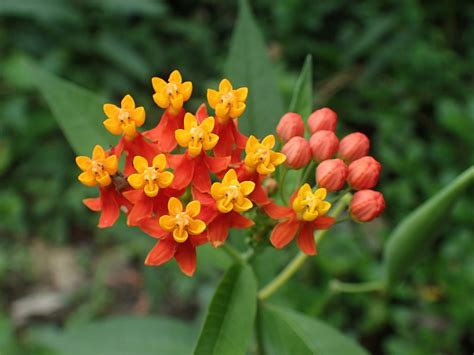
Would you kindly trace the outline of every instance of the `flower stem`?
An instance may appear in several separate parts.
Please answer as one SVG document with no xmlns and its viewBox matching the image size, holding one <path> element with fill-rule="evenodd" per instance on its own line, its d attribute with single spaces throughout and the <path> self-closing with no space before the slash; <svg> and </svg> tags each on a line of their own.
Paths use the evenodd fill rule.
<svg viewBox="0 0 474 355">
<path fill-rule="evenodd" d="M 299 180 L 298 186 L 300 186 L 305 183 L 309 176 L 312 170 L 315 166 L 316 165 L 314 161 L 311 161 L 302 172 L 302 173 Z"/>
<path fill-rule="evenodd" d="M 279 191 L 282 202 L 286 202 L 285 183 L 285 181 L 288 170 L 285 166 L 281 172 L 279 186 Z"/>
<path fill-rule="evenodd" d="M 334 292 L 351 293 L 359 293 L 377 291 L 384 291 L 384 286 L 383 282 L 379 281 L 366 282 L 360 283 L 348 283 L 342 282 L 338 280 L 332 280 L 330 284 L 330 290 Z"/>
<path fill-rule="evenodd" d="M 258 296 L 259 300 L 264 300 L 268 298 L 273 294 L 289 280 L 301 267 L 309 256 L 301 252 L 300 251 L 281 272 L 271 281 L 264 287 L 259 291 Z M 335 218 L 347 207 L 352 198 L 352 193 L 346 193 L 341 199 L 330 215 Z M 329 230 L 320 230 L 315 233 L 315 239 L 316 243 L 322 240 L 328 231 Z"/>
<path fill-rule="evenodd" d="M 219 248 L 222 250 L 236 262 L 241 264 L 245 263 L 245 261 L 241 254 L 233 247 L 228 243 L 223 243 Z"/>
</svg>

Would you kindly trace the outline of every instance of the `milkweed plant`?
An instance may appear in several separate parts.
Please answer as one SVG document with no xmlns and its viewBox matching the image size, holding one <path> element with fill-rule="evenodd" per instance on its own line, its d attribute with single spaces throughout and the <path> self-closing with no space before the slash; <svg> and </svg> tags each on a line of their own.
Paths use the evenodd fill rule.
<svg viewBox="0 0 474 355">
<path fill-rule="evenodd" d="M 193 94 L 193 83 L 178 70 L 170 70 L 169 77 L 152 77 L 150 93 L 156 106 L 151 115 L 128 93 L 118 102 L 103 103 L 102 130 L 116 137 L 115 145 L 106 146 L 98 140 L 89 155 L 78 155 L 75 160 L 79 170 L 78 181 L 91 188 L 91 197 L 83 201 L 87 208 L 98 214 L 98 228 L 108 228 L 117 223 L 122 213 L 129 228 L 137 228 L 157 242 L 142 259 L 148 267 L 158 267 L 174 259 L 186 278 L 197 274 L 197 249 L 209 243 L 217 253 L 226 252 L 233 261 L 216 290 L 194 350 L 194 354 L 246 354 L 253 343 L 258 354 L 366 354 L 364 349 L 323 322 L 268 302 L 304 264 L 307 258 L 318 258 L 318 247 L 331 228 L 340 223 L 368 223 L 381 215 L 386 206 L 383 194 L 377 190 L 383 162 L 377 161 L 377 152 L 372 152 L 369 138 L 362 132 L 337 135 L 339 119 L 336 109 L 328 107 L 312 107 L 311 58 L 306 61 L 296 86 L 289 112 L 269 119 L 275 124 L 270 135 L 240 129 L 242 122 L 254 122 L 253 128 L 263 123 L 259 113 L 274 110 L 258 90 L 276 91 L 275 86 L 250 84 L 264 79 L 268 62 L 259 63 L 255 58 L 265 58 L 265 50 L 258 28 L 247 4 L 243 1 L 230 52 L 237 68 L 254 67 L 262 70 L 245 70 L 249 85 L 238 85 L 226 78 L 200 95 L 207 98 L 194 113 L 187 107 Z M 407 217 L 389 237 L 383 256 L 381 280 L 351 284 L 337 281 L 330 286 L 342 292 L 389 292 L 395 281 L 401 278 L 449 211 L 454 201 L 474 180 L 474 171 L 472 167 Z M 264 251 L 278 253 L 294 244 L 300 250 L 267 284 L 259 284 L 251 262 Z M 82 143 L 64 120 L 63 128 L 76 147 Z M 244 238 L 246 251 L 232 247 L 233 238 Z M 253 56 L 247 56 L 241 46 L 252 45 Z M 52 108 L 56 104 L 48 91 L 43 92 Z M 156 126 L 146 130 L 142 127 L 148 118 Z M 263 110 L 249 110 L 248 105 L 259 105 Z M 99 128 L 101 118 L 95 117 L 92 122 Z M 57 92 L 68 92 L 66 85 Z M 157 119 L 156 110 L 161 111 L 161 118 Z M 237 228 L 241 233 L 230 233 Z"/>
</svg>

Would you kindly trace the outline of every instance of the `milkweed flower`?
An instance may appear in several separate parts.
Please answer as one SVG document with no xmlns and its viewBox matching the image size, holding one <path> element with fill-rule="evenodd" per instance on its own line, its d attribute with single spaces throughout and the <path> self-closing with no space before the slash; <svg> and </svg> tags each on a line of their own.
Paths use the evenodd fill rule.
<svg viewBox="0 0 474 355">
<path fill-rule="evenodd" d="M 103 123 L 106 129 L 111 133 L 115 135 L 123 135 L 127 140 L 131 140 L 136 137 L 137 133 L 136 129 L 144 124 L 146 115 L 143 107 L 136 107 L 132 96 L 126 95 L 121 102 L 121 108 L 113 104 L 104 104 L 103 109 L 107 117 L 107 118 Z"/>
<path fill-rule="evenodd" d="M 272 231 L 270 238 L 272 245 L 278 249 L 282 248 L 291 242 L 296 237 L 298 247 L 305 253 L 309 255 L 316 255 L 316 246 L 314 238 L 314 231 L 320 229 L 327 229 L 331 227 L 335 221 L 333 217 L 325 216 L 331 207 L 331 204 L 325 200 L 327 193 L 326 189 L 320 188 L 313 192 L 309 184 L 304 184 L 298 191 L 292 200 L 291 204 L 292 208 L 279 206 L 274 203 L 264 206 L 266 213 L 271 217 L 275 219 L 283 219 L 283 221 L 277 224 Z"/>
<path fill-rule="evenodd" d="M 320 163 L 316 169 L 316 181 L 319 187 L 325 188 L 331 192 L 337 191 L 343 188 L 348 174 L 348 169 L 345 163 L 340 159 L 329 159 L 331 160 L 326 160 Z"/>
<path fill-rule="evenodd" d="M 276 131 L 279 137 L 283 142 L 287 142 L 292 138 L 297 136 L 304 137 L 304 132 L 305 128 L 304 123 L 300 115 L 296 113 L 290 112 L 283 115 L 280 120 L 276 128 Z"/>
<path fill-rule="evenodd" d="M 366 156 L 355 161 L 351 163 L 348 167 L 348 174 L 347 181 L 351 187 L 357 190 L 361 190 L 370 189 L 376 186 L 378 182 L 379 177 L 381 170 L 381 164 L 372 157 L 370 156 Z"/>
<path fill-rule="evenodd" d="M 156 236 L 159 240 L 155 246 L 149 253 L 145 261 L 145 265 L 154 266 L 161 265 L 171 260 L 174 256 L 182 272 L 188 276 L 192 276 L 196 268 L 196 247 L 206 242 L 206 237 L 202 234 L 206 228 L 206 224 L 201 220 L 196 218 L 200 213 L 201 207 L 201 203 L 195 200 L 188 203 L 185 209 L 179 199 L 172 197 L 168 203 L 168 214 L 161 216 L 158 221 L 160 233 Z"/>
<path fill-rule="evenodd" d="M 317 131 L 311 136 L 309 142 L 313 158 L 314 161 L 319 162 L 328 159 L 332 158 L 336 153 L 338 149 L 339 140 L 333 131 L 325 130 Z"/>
<path fill-rule="evenodd" d="M 144 132 L 144 136 L 157 143 L 162 152 L 170 152 L 176 147 L 177 143 L 175 139 L 174 132 L 178 129 L 183 128 L 183 122 L 185 111 L 183 107 L 185 102 L 191 97 L 193 86 L 191 81 L 183 82 L 181 74 L 178 70 L 174 70 L 170 75 L 167 81 L 157 77 L 152 78 L 152 85 L 155 91 L 153 98 L 156 104 L 161 108 L 166 110 L 163 114 L 157 126 L 149 131 Z"/>
<path fill-rule="evenodd" d="M 285 162 L 286 156 L 281 153 L 273 151 L 275 144 L 275 137 L 272 135 L 267 135 L 260 143 L 255 136 L 250 136 L 247 142 L 245 149 L 246 156 L 238 172 L 239 180 L 244 181 L 246 180 L 255 182 L 255 188 L 251 195 L 249 196 L 251 200 L 259 205 L 263 205 L 270 202 L 267 195 L 262 187 L 262 182 L 264 178 L 274 172 L 278 166 Z"/>
<path fill-rule="evenodd" d="M 135 107 L 135 103 L 133 99 L 130 95 L 126 95 L 122 100 L 120 108 L 113 104 L 105 104 L 103 108 L 108 118 L 103 122 L 106 129 L 111 133 L 115 135 L 123 134 L 122 137 L 117 145 L 112 149 L 113 153 L 120 157 L 124 150 L 126 154 L 125 168 L 124 170 L 126 176 L 133 172 L 132 160 L 134 156 L 141 155 L 151 160 L 159 152 L 158 147 L 152 145 L 144 139 L 143 135 L 137 131 L 138 127 L 142 126 L 145 120 L 145 111 L 143 107 Z"/>
<path fill-rule="evenodd" d="M 137 173 L 130 174 L 127 179 L 129 184 L 133 189 L 122 193 L 129 201 L 133 203 L 133 207 L 129 212 L 127 220 L 127 225 L 139 225 L 142 220 L 153 217 L 154 214 L 161 215 L 164 213 L 163 208 L 167 203 L 171 196 L 178 196 L 179 192 L 169 188 L 174 178 L 173 173 L 165 170 L 167 166 L 166 156 L 162 153 L 153 158 L 153 162 L 149 165 L 148 161 L 143 157 L 139 156 L 135 156 L 133 160 L 133 165 Z"/>
<path fill-rule="evenodd" d="M 282 148 L 282 152 L 286 157 L 285 164 L 291 168 L 295 169 L 299 169 L 306 166 L 310 161 L 312 156 L 311 152 L 311 148 L 309 143 L 304 137 L 295 136 L 288 141 Z"/>
<path fill-rule="evenodd" d="M 130 204 L 116 189 L 112 180 L 117 172 L 118 166 L 118 160 L 116 155 L 109 155 L 100 145 L 96 145 L 93 150 L 92 158 L 85 156 L 80 156 L 76 157 L 76 163 L 83 172 L 78 176 L 78 180 L 86 186 L 99 186 L 99 197 L 84 199 L 83 202 L 88 208 L 95 212 L 101 212 L 98 226 L 101 228 L 109 227 L 113 225 L 119 216 L 120 212 L 120 205 L 130 209 Z"/>
<path fill-rule="evenodd" d="M 385 208 L 385 201 L 382 193 L 376 191 L 370 190 L 360 190 L 355 193 L 350 204 L 349 209 L 349 213 L 353 219 L 359 222 L 367 222 L 372 220 L 379 216 L 383 212 Z"/>
<path fill-rule="evenodd" d="M 341 140 L 339 145 L 338 156 L 342 159 L 349 163 L 356 160 L 368 155 L 370 147 L 370 141 L 367 136 L 360 132 L 356 132 L 350 134 L 346 136 Z"/>
<path fill-rule="evenodd" d="M 244 112 L 246 108 L 246 101 L 248 93 L 248 88 L 244 87 L 234 89 L 231 83 L 228 79 L 223 79 L 219 85 L 219 90 L 208 89 L 207 94 L 207 99 L 211 108 L 215 110 L 216 123 L 215 124 L 215 133 L 221 137 L 214 150 L 216 156 L 230 156 L 235 150 L 237 154 L 234 154 L 235 160 L 239 160 L 238 155 L 245 147 L 247 137 L 240 133 L 237 127 L 237 120 Z"/>
<path fill-rule="evenodd" d="M 210 242 L 214 247 L 218 247 L 226 241 L 228 234 L 230 228 L 248 228 L 255 223 L 240 214 L 249 210 L 254 206 L 248 196 L 255 189 L 255 183 L 251 181 L 245 181 L 239 182 L 237 175 L 234 169 L 230 169 L 224 176 L 221 182 L 217 182 L 213 183 L 210 191 L 210 196 L 201 196 L 200 198 L 203 202 L 202 218 L 207 223 L 207 236 Z"/>
<path fill-rule="evenodd" d="M 214 148 L 220 137 L 213 133 L 215 122 L 214 117 L 206 117 L 200 124 L 197 120 L 196 117 L 190 113 L 186 113 L 184 123 L 184 129 L 179 129 L 175 131 L 175 136 L 178 143 L 182 148 L 187 148 L 185 153 L 180 155 L 170 155 L 168 158 L 171 166 L 175 171 L 175 177 L 173 187 L 178 190 L 185 188 L 190 184 L 195 188 L 202 192 L 209 191 L 211 184 L 209 173 L 220 173 L 226 169 L 230 161 L 230 157 L 212 157 L 206 154 L 206 151 Z M 202 114 L 198 112 L 197 116 Z"/>
<path fill-rule="evenodd" d="M 337 114 L 329 108 L 325 107 L 315 111 L 309 116 L 308 121 L 308 125 L 312 134 L 318 131 L 324 130 L 335 131 L 336 129 L 338 118 Z"/>
</svg>

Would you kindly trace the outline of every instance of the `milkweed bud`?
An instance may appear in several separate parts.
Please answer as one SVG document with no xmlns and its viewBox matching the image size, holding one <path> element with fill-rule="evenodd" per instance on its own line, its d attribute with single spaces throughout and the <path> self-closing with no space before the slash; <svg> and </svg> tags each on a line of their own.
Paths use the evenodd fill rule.
<svg viewBox="0 0 474 355">
<path fill-rule="evenodd" d="M 362 190 L 355 193 L 350 204 L 349 208 L 349 212 L 352 218 L 357 221 L 362 222 L 367 222 L 372 220 L 379 216 L 384 210 L 386 205 L 382 193 L 376 191 L 370 190 Z"/>
<path fill-rule="evenodd" d="M 350 186 L 357 190 L 372 189 L 378 182 L 379 177 L 381 169 L 381 164 L 372 157 L 370 156 L 366 156 L 355 161 L 351 163 L 348 167 L 348 175 L 347 180 Z"/>
<path fill-rule="evenodd" d="M 286 164 L 290 167 L 294 169 L 299 169 L 307 165 L 311 159 L 311 150 L 310 145 L 307 140 L 302 137 L 296 137 L 291 138 L 283 147 L 281 151 L 286 157 Z"/>
<path fill-rule="evenodd" d="M 305 128 L 304 123 L 300 114 L 290 112 L 285 114 L 281 117 L 280 121 L 277 126 L 276 130 L 278 135 L 283 142 L 289 141 L 292 137 L 299 136 L 303 137 Z"/>
<path fill-rule="evenodd" d="M 316 162 L 321 161 L 332 158 L 338 150 L 339 141 L 334 132 L 327 130 L 322 130 L 314 133 L 311 137 L 309 142 L 313 158 Z"/>
<path fill-rule="evenodd" d="M 346 181 L 348 170 L 346 164 L 340 159 L 332 159 L 323 161 L 319 164 L 316 170 L 316 181 L 319 187 L 323 187 L 332 192 L 342 189 Z"/>
<path fill-rule="evenodd" d="M 367 136 L 360 132 L 356 132 L 346 136 L 340 141 L 338 155 L 339 157 L 349 163 L 365 156 L 368 154 L 370 146 L 370 142 Z"/>
<path fill-rule="evenodd" d="M 330 109 L 325 107 L 315 111 L 309 116 L 308 121 L 308 125 L 312 133 L 317 131 L 326 130 L 335 131 L 336 129 L 338 117 L 334 111 Z"/>
</svg>

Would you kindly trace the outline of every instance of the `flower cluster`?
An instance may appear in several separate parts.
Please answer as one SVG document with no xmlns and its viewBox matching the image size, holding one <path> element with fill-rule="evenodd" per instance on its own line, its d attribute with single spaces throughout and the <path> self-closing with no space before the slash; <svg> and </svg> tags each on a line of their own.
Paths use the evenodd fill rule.
<svg viewBox="0 0 474 355">
<path fill-rule="evenodd" d="M 278 135 L 285 144 L 280 152 L 276 151 L 278 143 L 273 135 L 259 138 L 245 135 L 238 130 L 238 119 L 245 113 L 248 88 L 234 88 L 228 79 L 221 80 L 217 90 L 208 89 L 207 99 L 212 115 L 204 102 L 194 114 L 185 110 L 185 104 L 192 96 L 193 84 L 183 80 L 179 71 L 174 70 L 168 79 L 152 78 L 154 103 L 164 111 L 156 127 L 144 132 L 137 130 L 144 124 L 146 115 L 143 107 L 137 106 L 132 96 L 126 95 L 119 105 L 105 104 L 103 108 L 106 118 L 102 123 L 110 133 L 121 137 L 116 145 L 106 150 L 98 145 L 94 147 L 91 158 L 83 156 L 76 157 L 76 162 L 82 172 L 77 179 L 85 185 L 99 187 L 99 197 L 84 200 L 85 205 L 93 211 L 100 212 L 99 228 L 112 227 L 122 211 L 125 215 L 129 226 L 137 227 L 158 241 L 145 260 L 145 265 L 161 265 L 174 258 L 183 272 L 190 277 L 196 270 L 196 247 L 205 243 L 217 247 L 225 243 L 231 228 L 250 228 L 256 224 L 248 215 L 266 219 L 271 230 L 270 242 L 279 249 L 287 244 L 297 235 L 298 246 L 307 254 L 316 254 L 313 232 L 317 229 L 328 229 L 336 220 L 327 215 L 332 205 L 327 200 L 328 192 L 335 192 L 342 189 L 346 181 L 352 189 L 357 190 L 349 210 L 354 219 L 361 221 L 372 220 L 385 208 L 381 193 L 370 190 L 377 182 L 381 165 L 368 155 L 369 141 L 363 134 L 355 133 L 339 141 L 335 134 L 337 115 L 329 109 L 316 110 L 307 121 L 312 134 L 309 141 L 304 138 L 305 126 L 300 116 L 293 113 L 284 114 L 277 128 Z M 304 180 L 285 207 L 283 199 L 277 200 L 275 193 L 283 185 L 282 174 L 278 174 L 279 182 L 270 176 L 285 162 L 285 166 L 296 169 L 308 167 L 311 160 L 318 162 L 315 189 Z M 250 212 L 256 208 L 262 213 Z M 331 159 L 337 154 L 339 159 Z"/>
</svg>

